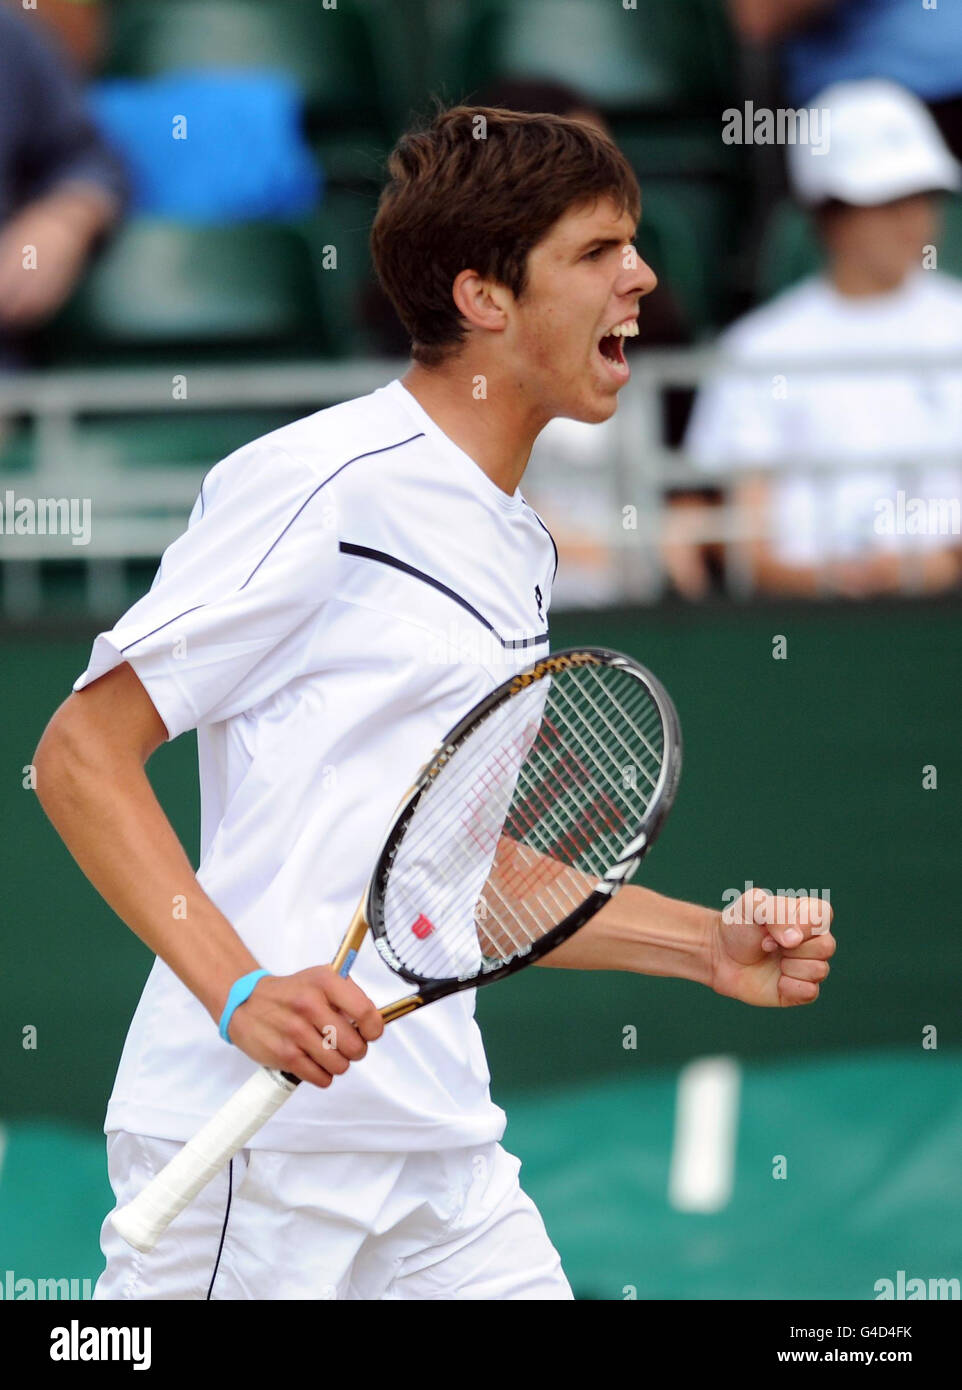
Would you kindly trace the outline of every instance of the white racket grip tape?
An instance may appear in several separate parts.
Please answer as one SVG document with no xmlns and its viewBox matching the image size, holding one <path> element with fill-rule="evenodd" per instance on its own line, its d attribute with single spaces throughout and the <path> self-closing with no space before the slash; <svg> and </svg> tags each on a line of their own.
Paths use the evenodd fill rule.
<svg viewBox="0 0 962 1390">
<path fill-rule="evenodd" d="M 295 1090 L 297 1085 L 277 1070 L 262 1067 L 242 1086 L 135 1198 L 111 1214 L 111 1224 L 128 1244 L 145 1253 L 152 1249 L 174 1219 L 273 1115 Z"/>
</svg>

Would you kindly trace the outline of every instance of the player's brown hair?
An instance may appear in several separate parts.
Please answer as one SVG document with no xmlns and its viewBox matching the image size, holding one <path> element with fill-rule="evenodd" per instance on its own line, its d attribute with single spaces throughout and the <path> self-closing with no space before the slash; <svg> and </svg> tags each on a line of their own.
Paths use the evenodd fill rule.
<svg viewBox="0 0 962 1390">
<path fill-rule="evenodd" d="M 528 254 L 570 208 L 606 195 L 637 221 L 640 211 L 640 191 L 632 168 L 610 138 L 592 124 L 557 116 L 462 105 L 439 111 L 425 128 L 411 130 L 401 137 L 388 160 L 389 180 L 381 195 L 371 234 L 372 257 L 378 278 L 411 337 L 413 359 L 434 367 L 459 349 L 468 332 L 452 297 L 453 280 L 468 268 L 507 287 L 519 299 L 526 289 Z"/>
</svg>

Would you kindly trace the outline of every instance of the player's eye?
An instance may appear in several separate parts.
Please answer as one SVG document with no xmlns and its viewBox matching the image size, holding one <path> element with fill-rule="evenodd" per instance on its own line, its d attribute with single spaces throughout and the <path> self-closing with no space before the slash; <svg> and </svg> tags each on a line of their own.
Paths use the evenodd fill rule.
<svg viewBox="0 0 962 1390">
<path fill-rule="evenodd" d="M 592 261 L 597 261 L 601 256 L 604 250 L 604 246 L 599 246 L 589 251 L 583 258 Z"/>
</svg>

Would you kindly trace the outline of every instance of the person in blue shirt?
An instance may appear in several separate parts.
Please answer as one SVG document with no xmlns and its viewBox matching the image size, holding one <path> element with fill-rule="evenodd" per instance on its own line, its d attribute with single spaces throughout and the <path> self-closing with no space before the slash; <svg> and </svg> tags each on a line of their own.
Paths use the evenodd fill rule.
<svg viewBox="0 0 962 1390">
<path fill-rule="evenodd" d="M 128 194 L 125 168 L 91 123 L 80 84 L 44 29 L 25 12 L 22 17 L 4 6 L 0 8 L 0 368 L 24 365 L 26 334 L 52 316 L 73 289 L 91 255 L 122 216 Z"/>
<path fill-rule="evenodd" d="M 962 5 L 956 0 L 729 0 L 729 8 L 737 29 L 749 42 L 778 45 L 786 100 L 793 107 L 807 105 L 818 92 L 837 82 L 873 78 L 891 79 L 921 98 L 929 107 L 954 155 L 962 158 Z"/>
</svg>

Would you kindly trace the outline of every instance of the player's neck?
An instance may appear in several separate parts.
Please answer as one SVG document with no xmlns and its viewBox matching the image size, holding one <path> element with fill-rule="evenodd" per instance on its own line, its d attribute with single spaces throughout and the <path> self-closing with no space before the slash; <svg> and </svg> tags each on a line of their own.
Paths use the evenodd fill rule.
<svg viewBox="0 0 962 1390">
<path fill-rule="evenodd" d="M 443 432 L 476 463 L 491 480 L 508 495 L 513 495 L 521 480 L 535 439 L 547 422 L 540 414 L 535 414 L 519 395 L 510 389 L 507 382 L 475 369 L 475 365 L 459 361 L 443 368 L 430 369 L 413 362 L 401 382 Z"/>
</svg>

